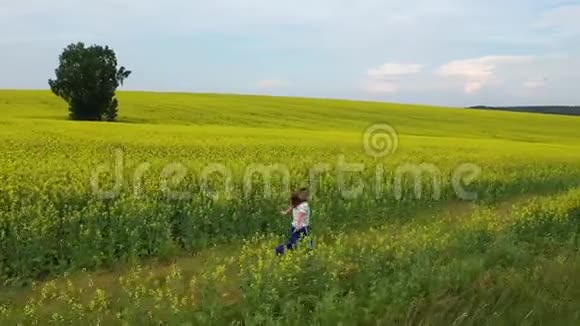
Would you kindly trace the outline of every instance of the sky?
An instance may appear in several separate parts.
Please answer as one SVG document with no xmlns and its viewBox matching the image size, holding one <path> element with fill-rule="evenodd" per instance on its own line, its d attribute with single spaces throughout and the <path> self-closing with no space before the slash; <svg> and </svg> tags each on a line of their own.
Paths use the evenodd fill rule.
<svg viewBox="0 0 580 326">
<path fill-rule="evenodd" d="M 134 71 L 122 89 L 135 90 L 259 94 L 354 99 L 453 106 L 480 105 L 580 104 L 580 1 L 540 0 L 280 0 L 215 0 L 207 1 L 164 0 L 83 0 L 0 0 L 0 88 L 17 89 L 48 89 L 47 80 L 53 76 L 62 49 L 70 43 L 81 41 L 87 44 L 109 45 L 117 52 L 119 63 Z"/>
</svg>

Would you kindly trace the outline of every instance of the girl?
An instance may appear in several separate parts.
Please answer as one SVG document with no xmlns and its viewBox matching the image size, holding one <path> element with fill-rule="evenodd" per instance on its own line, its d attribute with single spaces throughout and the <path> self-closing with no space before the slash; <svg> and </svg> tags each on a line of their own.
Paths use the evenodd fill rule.
<svg viewBox="0 0 580 326">
<path fill-rule="evenodd" d="M 301 238 L 309 236 L 310 218 L 311 213 L 308 201 L 308 197 L 306 189 L 302 189 L 298 192 L 293 193 L 290 200 L 291 204 L 290 208 L 285 211 L 281 212 L 284 215 L 292 214 L 293 220 L 291 230 L 291 235 L 287 243 L 279 245 L 276 249 L 276 255 L 283 255 L 286 249 L 290 250 L 294 249 L 297 243 Z M 311 250 L 312 248 L 312 239 L 309 243 Z"/>
</svg>

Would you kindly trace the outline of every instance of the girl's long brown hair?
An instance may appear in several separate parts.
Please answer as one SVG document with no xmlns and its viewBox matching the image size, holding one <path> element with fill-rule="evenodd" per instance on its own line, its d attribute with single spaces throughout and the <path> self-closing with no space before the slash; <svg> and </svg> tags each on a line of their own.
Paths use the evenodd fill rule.
<svg viewBox="0 0 580 326">
<path fill-rule="evenodd" d="M 300 190 L 293 193 L 292 194 L 290 199 L 292 207 L 296 207 L 301 204 L 308 201 L 308 196 L 307 189 L 305 188 L 300 189 Z"/>
</svg>

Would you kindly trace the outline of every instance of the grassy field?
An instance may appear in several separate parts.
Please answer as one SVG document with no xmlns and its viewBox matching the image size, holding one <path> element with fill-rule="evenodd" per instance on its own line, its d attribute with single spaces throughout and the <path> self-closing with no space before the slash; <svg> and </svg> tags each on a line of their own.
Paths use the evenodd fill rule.
<svg viewBox="0 0 580 326">
<path fill-rule="evenodd" d="M 306 324 L 577 324 L 580 319 L 580 282 L 575 280 L 580 268 L 580 118 L 572 117 L 332 100 L 202 94 L 120 93 L 119 123 L 69 122 L 66 105 L 47 91 L 0 91 L 0 324 L 124 324 Z M 288 188 L 317 185 L 312 201 L 315 250 L 309 253 L 304 247 L 281 258 L 274 256 L 273 247 L 285 238 L 290 222 L 278 213 L 287 204 Z M 397 150 L 385 157 L 373 157 L 364 146 L 367 127 L 386 123 L 396 130 Z M 259 170 L 276 163 L 279 173 L 274 173 L 271 191 L 264 191 L 264 176 L 248 174 L 250 166 Z M 461 187 L 478 197 L 468 201 L 457 191 L 457 178 L 466 167 L 479 170 L 473 179 L 459 178 Z M 341 176 L 338 172 L 344 163 L 357 164 L 360 171 Z M 327 171 L 311 179 L 311 170 L 326 165 Z M 430 169 L 415 180 L 411 174 L 422 166 Z M 345 191 L 360 188 L 357 196 L 345 196 Z M 401 167 L 411 168 L 410 175 L 401 178 Z M 417 179 L 422 187 L 419 198 L 414 192 Z M 280 176 L 289 173 L 288 187 Z M 94 190 L 114 190 L 110 196 Z"/>
</svg>

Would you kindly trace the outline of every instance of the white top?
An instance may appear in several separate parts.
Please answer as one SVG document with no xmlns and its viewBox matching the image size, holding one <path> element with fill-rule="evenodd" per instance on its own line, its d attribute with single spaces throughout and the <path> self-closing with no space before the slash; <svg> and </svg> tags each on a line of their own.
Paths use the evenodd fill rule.
<svg viewBox="0 0 580 326">
<path fill-rule="evenodd" d="M 306 227 L 310 225 L 310 215 L 311 213 L 310 208 L 308 202 L 304 202 L 292 209 L 292 215 L 293 217 L 292 226 L 298 230 L 304 227 Z"/>
</svg>

